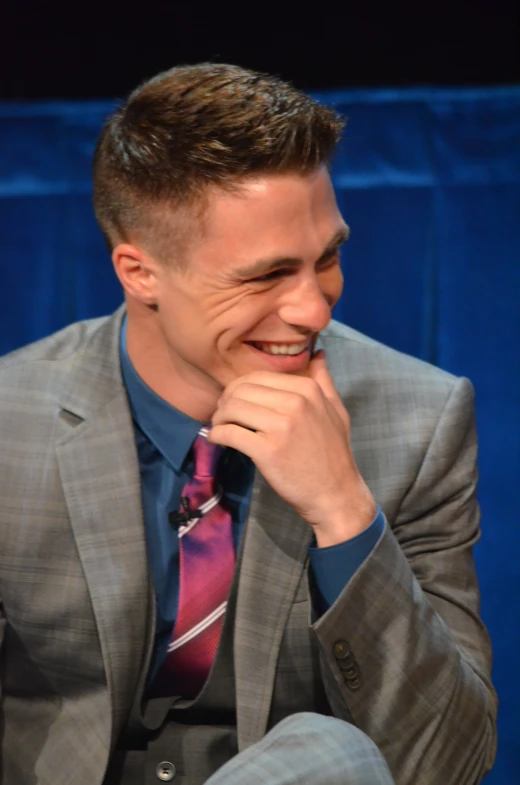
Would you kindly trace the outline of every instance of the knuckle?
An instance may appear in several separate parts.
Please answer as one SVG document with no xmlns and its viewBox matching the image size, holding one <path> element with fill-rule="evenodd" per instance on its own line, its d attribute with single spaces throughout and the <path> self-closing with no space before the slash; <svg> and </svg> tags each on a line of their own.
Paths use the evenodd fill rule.
<svg viewBox="0 0 520 785">
<path fill-rule="evenodd" d="M 288 412 L 294 415 L 299 416 L 305 412 L 307 408 L 308 402 L 305 396 L 298 394 L 292 394 L 288 399 Z"/>
<path fill-rule="evenodd" d="M 265 383 L 266 379 L 266 371 L 252 371 L 245 376 L 238 380 L 244 383 L 259 384 Z"/>
<path fill-rule="evenodd" d="M 249 398 L 254 396 L 257 389 L 259 386 L 250 381 L 244 381 L 240 386 L 239 391 L 241 395 L 245 398 Z"/>
<path fill-rule="evenodd" d="M 309 379 L 305 379 L 305 389 L 309 400 L 314 401 L 321 399 L 321 389 L 317 381 L 311 378 L 307 378 Z"/>
<path fill-rule="evenodd" d="M 247 414 L 249 408 L 246 400 L 237 397 L 237 398 L 233 400 L 233 404 L 232 408 L 233 412 L 236 416 L 239 416 Z"/>
<path fill-rule="evenodd" d="M 317 384 L 315 380 L 309 377 L 302 377 L 301 379 L 302 391 L 308 394 L 312 394 L 313 391 Z"/>
<path fill-rule="evenodd" d="M 285 442 L 285 438 L 275 438 L 270 440 L 268 451 L 268 456 L 270 463 L 274 466 L 278 465 L 280 459 L 283 455 Z"/>
<path fill-rule="evenodd" d="M 220 400 L 219 404 L 214 416 L 218 418 L 219 420 L 225 414 L 229 407 L 229 398 L 225 398 Z"/>
<path fill-rule="evenodd" d="M 233 393 L 233 389 L 234 389 L 233 385 L 236 384 L 233 382 L 227 386 L 222 392 L 219 399 L 218 404 L 220 407 Z"/>
<path fill-rule="evenodd" d="M 293 429 L 293 417 L 289 414 L 283 413 L 279 415 L 277 432 L 285 437 L 291 433 Z M 274 443 L 278 446 L 278 442 Z"/>
</svg>

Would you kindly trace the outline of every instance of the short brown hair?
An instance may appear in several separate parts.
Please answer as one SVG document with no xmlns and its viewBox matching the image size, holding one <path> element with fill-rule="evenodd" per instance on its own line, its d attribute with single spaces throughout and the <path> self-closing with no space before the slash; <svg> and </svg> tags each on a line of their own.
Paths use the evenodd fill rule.
<svg viewBox="0 0 520 785">
<path fill-rule="evenodd" d="M 224 64 L 203 63 L 196 65 L 180 66 L 159 74 L 134 90 L 126 101 L 109 116 L 103 127 L 95 150 L 93 168 L 95 214 L 110 249 L 119 242 L 152 235 L 160 239 L 164 232 L 158 231 L 161 209 L 202 203 L 206 187 L 212 185 L 231 190 L 250 175 L 272 172 L 296 172 L 304 174 L 329 162 L 343 126 L 343 120 L 334 110 L 319 103 L 279 78 Z"/>
</svg>

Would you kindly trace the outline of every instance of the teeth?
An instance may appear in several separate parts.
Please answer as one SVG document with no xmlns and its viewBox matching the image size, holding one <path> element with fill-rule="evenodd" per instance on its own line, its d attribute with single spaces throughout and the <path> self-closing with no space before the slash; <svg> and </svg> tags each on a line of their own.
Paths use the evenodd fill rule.
<svg viewBox="0 0 520 785">
<path fill-rule="evenodd" d="M 306 349 L 308 344 L 306 342 L 299 344 L 277 344 L 279 345 L 272 344 L 254 343 L 255 347 L 266 353 L 274 355 L 295 355 L 300 353 Z"/>
</svg>

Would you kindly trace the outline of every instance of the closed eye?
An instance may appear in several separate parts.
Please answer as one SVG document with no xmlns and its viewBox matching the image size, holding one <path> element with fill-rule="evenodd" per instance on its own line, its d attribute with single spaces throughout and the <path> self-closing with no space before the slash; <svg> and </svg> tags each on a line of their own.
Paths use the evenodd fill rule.
<svg viewBox="0 0 520 785">
<path fill-rule="evenodd" d="M 339 248 L 333 252 L 320 260 L 319 261 L 316 266 L 316 273 L 325 272 L 332 269 L 340 264 L 340 253 Z"/>
<path fill-rule="evenodd" d="M 269 272 L 251 279 L 247 282 L 252 283 L 259 283 L 272 281 L 289 275 L 294 275 L 301 268 L 299 266 L 283 267 L 277 268 Z M 326 270 L 340 263 L 340 250 L 339 247 L 332 250 L 321 258 L 316 264 L 316 271 L 319 272 Z"/>
<path fill-rule="evenodd" d="M 295 271 L 294 269 L 284 268 L 279 268 L 272 271 L 261 276 L 256 277 L 249 282 L 264 282 L 277 279 L 294 273 Z"/>
<path fill-rule="evenodd" d="M 320 260 L 317 265 L 317 269 L 327 269 L 335 264 L 340 262 L 341 255 L 340 253 L 340 249 L 338 248 Z"/>
</svg>

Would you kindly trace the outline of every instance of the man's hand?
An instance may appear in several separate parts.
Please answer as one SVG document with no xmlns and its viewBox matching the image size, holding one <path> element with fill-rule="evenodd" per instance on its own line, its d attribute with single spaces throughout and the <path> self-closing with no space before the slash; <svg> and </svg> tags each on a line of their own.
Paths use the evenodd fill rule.
<svg viewBox="0 0 520 785">
<path fill-rule="evenodd" d="M 349 417 L 335 388 L 327 368 L 323 351 L 318 351 L 309 363 L 309 377 L 302 377 L 272 372 L 253 372 L 232 382 L 225 390 L 212 419 L 209 441 L 234 448 L 250 457 L 258 469 L 277 493 L 313 526 L 318 546 L 333 545 L 355 536 L 371 523 L 376 511 L 375 502 L 356 466 L 350 448 Z"/>
</svg>

